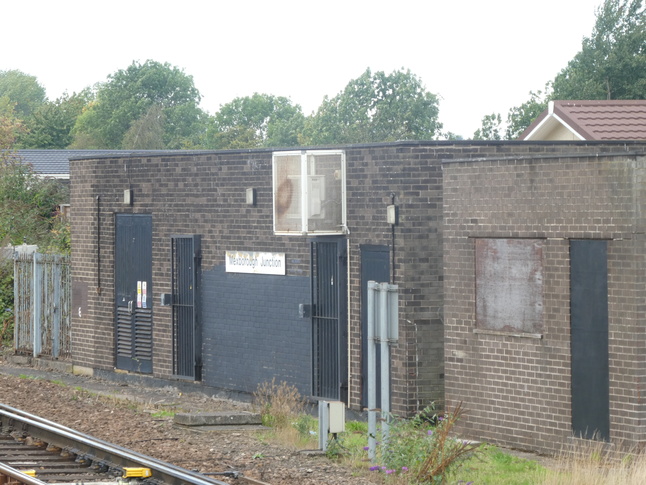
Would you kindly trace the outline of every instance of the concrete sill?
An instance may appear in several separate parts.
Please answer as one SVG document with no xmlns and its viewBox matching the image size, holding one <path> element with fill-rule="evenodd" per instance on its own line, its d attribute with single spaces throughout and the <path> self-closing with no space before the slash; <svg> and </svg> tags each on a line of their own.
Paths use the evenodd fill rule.
<svg viewBox="0 0 646 485">
<path fill-rule="evenodd" d="M 499 331 L 493 330 L 475 329 L 472 331 L 476 334 L 489 335 L 495 335 L 513 337 L 526 338 L 535 339 L 539 339 L 539 340 L 543 338 L 543 334 L 538 334 L 517 332 Z"/>
</svg>

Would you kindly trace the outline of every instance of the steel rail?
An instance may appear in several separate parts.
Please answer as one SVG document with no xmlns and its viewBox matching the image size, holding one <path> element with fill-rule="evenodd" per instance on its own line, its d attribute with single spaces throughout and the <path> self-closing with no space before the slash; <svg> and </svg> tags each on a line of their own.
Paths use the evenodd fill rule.
<svg viewBox="0 0 646 485">
<path fill-rule="evenodd" d="M 5 405 L 0 404 L 0 429 L 16 431 L 30 434 L 50 444 L 88 458 L 112 468 L 139 467 L 149 468 L 152 472 L 152 480 L 147 481 L 173 485 L 229 485 L 224 482 L 212 479 L 202 474 L 184 469 L 161 461 L 156 459 L 101 440 L 45 419 Z"/>
<path fill-rule="evenodd" d="M 35 478 L 29 476 L 19 471 L 0 462 L 0 477 L 8 477 L 13 479 L 24 485 L 46 485 L 46 482 L 41 481 Z"/>
</svg>

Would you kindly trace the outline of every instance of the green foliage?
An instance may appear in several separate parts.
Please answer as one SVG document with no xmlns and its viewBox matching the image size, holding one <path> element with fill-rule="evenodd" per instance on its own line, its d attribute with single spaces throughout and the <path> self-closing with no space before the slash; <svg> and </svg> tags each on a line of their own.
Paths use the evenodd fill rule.
<svg viewBox="0 0 646 485">
<path fill-rule="evenodd" d="M 582 49 L 555 78 L 552 99 L 646 99 L 646 13 L 643 0 L 607 0 L 597 9 L 595 26 L 590 37 L 584 37 L 582 44 Z"/>
<path fill-rule="evenodd" d="M 486 445 L 481 446 L 477 455 L 465 461 L 459 470 L 451 475 L 451 483 L 471 483 L 479 485 L 533 485 L 542 483 L 542 478 L 546 470 L 536 461 L 517 457 L 505 452 L 494 446 Z"/>
<path fill-rule="evenodd" d="M 75 148 L 114 149 L 127 148 L 123 141 L 137 145 L 139 141 L 136 135 L 143 129 L 155 131 L 155 123 L 160 123 L 163 127 L 163 148 L 172 149 L 183 148 L 195 143 L 202 130 L 204 113 L 198 107 L 201 97 L 193 82 L 193 78 L 178 68 L 165 63 L 149 60 L 142 64 L 134 61 L 129 67 L 108 76 L 108 81 L 97 86 L 96 99 L 79 117 L 75 127 Z M 163 112 L 163 119 L 153 119 L 156 110 Z M 139 119 L 139 123 L 126 140 L 126 134 Z"/>
<path fill-rule="evenodd" d="M 0 71 L 0 98 L 6 98 L 15 108 L 16 115 L 21 118 L 25 118 L 29 116 L 46 101 L 46 96 L 45 89 L 40 85 L 35 77 L 24 73 L 18 70 L 10 70 L 6 71 Z"/>
<path fill-rule="evenodd" d="M 56 224 L 57 206 L 67 200 L 67 189 L 56 180 L 39 178 L 28 165 L 21 163 L 15 155 L 7 154 L 4 159 L 0 161 L 0 241 L 2 245 L 11 244 L 15 245 L 24 243 L 35 244 L 45 248 L 53 246 L 51 230 Z"/>
<path fill-rule="evenodd" d="M 145 150 L 164 149 L 164 132 L 165 116 L 162 107 L 156 104 L 150 106 L 145 114 L 140 118 L 134 121 L 126 132 L 122 144 L 125 149 Z"/>
<path fill-rule="evenodd" d="M 9 150 L 13 149 L 17 138 L 24 129 L 23 123 L 15 117 L 14 106 L 7 97 L 0 97 L 0 161 L 5 159 L 11 155 Z"/>
<path fill-rule="evenodd" d="M 4 260 L 0 259 L 0 345 L 13 338 L 13 305 L 14 301 L 13 280 L 14 282 L 13 261 L 9 259 Z"/>
<path fill-rule="evenodd" d="M 480 444 L 463 441 L 450 436 L 455 425 L 463 413 L 463 408 L 461 402 L 450 412 L 441 417 L 434 414 L 432 408 L 427 408 L 410 420 L 395 419 L 391 426 L 387 441 L 380 448 L 381 466 L 373 466 L 370 470 L 383 471 L 387 474 L 409 473 L 413 475 L 419 483 L 440 484 L 445 483 L 446 477 L 457 470 L 461 464 L 478 450 Z"/>
<path fill-rule="evenodd" d="M 261 147 L 291 147 L 299 145 L 299 136 L 303 129 L 305 118 L 299 105 L 293 105 L 288 98 L 255 93 L 249 97 L 239 97 L 227 104 L 223 105 L 215 116 L 207 134 L 207 144 L 209 148 L 222 149 L 254 148 Z"/>
<path fill-rule="evenodd" d="M 317 422 L 315 418 L 308 414 L 300 414 L 297 418 L 293 425 L 294 427 L 302 438 L 309 438 L 312 431 L 315 431 L 317 426 Z"/>
<path fill-rule="evenodd" d="M 171 410 L 161 410 L 151 413 L 151 417 L 156 418 L 172 418 L 175 416 L 176 412 Z"/>
<path fill-rule="evenodd" d="M 551 83 L 548 83 L 543 91 L 530 92 L 530 99 L 519 106 L 510 109 L 507 118 L 506 139 L 510 140 L 518 138 L 529 125 L 547 108 L 548 104 L 549 94 L 551 90 Z"/>
<path fill-rule="evenodd" d="M 71 145 L 74 138 L 72 132 L 77 119 L 85 108 L 91 101 L 93 96 L 90 90 L 86 89 L 80 93 L 71 95 L 65 94 L 52 102 L 47 102 L 40 106 L 25 120 L 26 132 L 18 137 L 17 144 L 19 148 L 52 149 L 64 149 Z"/>
<path fill-rule="evenodd" d="M 493 113 L 482 118 L 482 127 L 476 131 L 473 136 L 473 140 L 500 140 L 501 138 L 500 132 L 502 120 L 500 114 Z"/>
<path fill-rule="evenodd" d="M 307 144 L 332 144 L 378 142 L 415 139 L 420 140 L 430 140 L 438 133 L 442 126 L 438 121 L 439 108 L 437 96 L 426 91 L 420 79 L 408 70 L 400 70 L 387 74 L 381 71 L 373 74 L 369 68 L 360 77 L 350 81 L 343 91 L 333 98 L 325 98 L 315 115 L 308 119 L 302 141 Z"/>
<path fill-rule="evenodd" d="M 510 139 L 516 139 L 547 106 L 549 100 L 593 100 L 616 99 L 646 99 L 646 29 L 645 24 L 646 14 L 643 0 L 607 0 L 596 10 L 596 20 L 591 36 L 583 39 L 582 48 L 561 72 L 551 81 L 546 84 L 544 91 L 530 92 L 530 99 L 518 107 L 511 108 L 508 115 L 506 137 Z"/>
</svg>

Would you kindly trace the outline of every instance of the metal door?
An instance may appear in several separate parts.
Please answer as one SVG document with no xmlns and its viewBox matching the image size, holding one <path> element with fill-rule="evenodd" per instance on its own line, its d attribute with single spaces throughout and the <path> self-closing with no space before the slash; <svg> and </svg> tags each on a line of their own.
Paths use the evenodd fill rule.
<svg viewBox="0 0 646 485">
<path fill-rule="evenodd" d="M 199 235 L 172 236 L 171 243 L 172 303 L 173 327 L 173 372 L 176 377 L 197 380 L 201 379 L 202 360 L 201 345 L 200 293 L 201 239 Z"/>
<path fill-rule="evenodd" d="M 373 281 L 381 283 L 386 282 L 390 282 L 390 251 L 388 246 L 374 245 L 360 245 L 361 257 L 361 326 L 362 338 L 361 342 L 362 360 L 362 395 L 361 402 L 363 407 L 366 407 L 368 402 L 368 368 L 367 359 L 368 349 L 367 304 L 368 281 Z M 381 378 L 380 359 L 381 346 L 377 346 L 376 351 L 376 382 L 379 383 Z M 381 407 L 381 391 L 380 386 L 377 386 L 377 407 Z"/>
<path fill-rule="evenodd" d="M 152 216 L 143 214 L 116 214 L 115 223 L 115 314 L 116 368 L 125 370 L 146 373 L 152 373 L 152 293 Z"/>
<path fill-rule="evenodd" d="M 312 324 L 313 396 L 347 402 L 348 396 L 347 367 L 347 253 L 346 240 L 341 238 L 322 238 L 311 241 Z"/>
<path fill-rule="evenodd" d="M 572 420 L 574 434 L 587 439 L 609 440 L 609 366 L 608 343 L 608 287 L 607 264 L 607 242 L 598 240 L 571 240 L 570 245 L 571 322 Z"/>
</svg>

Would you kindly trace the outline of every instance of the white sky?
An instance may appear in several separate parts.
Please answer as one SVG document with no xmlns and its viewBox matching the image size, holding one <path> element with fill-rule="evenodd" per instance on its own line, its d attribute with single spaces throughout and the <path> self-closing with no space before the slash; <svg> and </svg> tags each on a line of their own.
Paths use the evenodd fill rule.
<svg viewBox="0 0 646 485">
<path fill-rule="evenodd" d="M 289 97 L 306 115 L 317 109 L 325 95 L 332 97 L 367 69 L 390 72 L 400 68 L 409 69 L 421 79 L 427 90 L 440 96 L 440 119 L 445 129 L 468 138 L 480 127 L 482 116 L 496 111 L 505 119 L 509 109 L 529 99 L 529 91 L 542 89 L 580 50 L 583 37 L 591 35 L 596 10 L 603 0 L 545 0 L 534 2 L 515 0 L 399 0 L 394 2 L 355 0 L 296 1 L 288 0 L 186 0 L 180 1 L 1 0 L 0 11 L 2 16 L 0 70 L 17 69 L 36 77 L 52 100 L 66 91 L 72 93 L 106 79 L 108 75 L 131 64 L 132 60 L 168 62 L 192 76 L 202 96 L 202 108 L 212 114 L 232 99 L 257 92 Z"/>
</svg>

